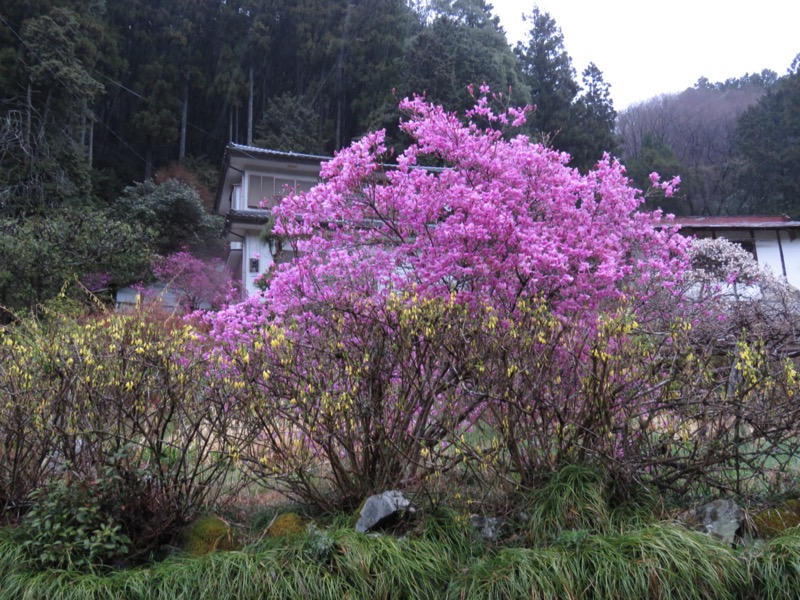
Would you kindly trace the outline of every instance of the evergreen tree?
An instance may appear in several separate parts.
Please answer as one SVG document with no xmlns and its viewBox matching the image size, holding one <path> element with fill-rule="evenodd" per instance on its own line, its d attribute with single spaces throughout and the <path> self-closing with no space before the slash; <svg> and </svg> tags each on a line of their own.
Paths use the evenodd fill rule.
<svg viewBox="0 0 800 600">
<path fill-rule="evenodd" d="M 35 310 L 39 304 L 57 295 L 63 290 L 80 292 L 76 283 L 89 284 L 90 280 L 101 280 L 104 286 L 116 287 L 141 280 L 146 274 L 150 261 L 150 251 L 142 231 L 135 225 L 112 219 L 100 211 L 68 208 L 57 213 L 13 220 L 0 218 L 0 323 L 8 321 L 11 316 L 8 311 Z"/>
<path fill-rule="evenodd" d="M 580 89 L 576 80 L 571 58 L 565 49 L 563 34 L 552 17 L 535 6 L 530 14 L 526 19 L 530 24 L 527 41 L 517 43 L 515 51 L 516 59 L 524 81 L 530 90 L 531 100 L 536 110 L 528 117 L 528 129 L 534 137 L 550 143 L 560 150 L 571 151 L 575 146 L 575 117 L 573 105 Z"/>
<path fill-rule="evenodd" d="M 663 191 L 653 188 L 649 177 L 651 173 L 656 172 L 665 180 L 669 180 L 681 174 L 682 169 L 679 159 L 672 150 L 664 141 L 653 135 L 646 135 L 640 151 L 637 155 L 626 162 L 626 171 L 635 186 L 644 192 L 646 200 L 641 208 L 649 211 L 659 209 L 671 214 L 688 214 L 686 202 L 682 201 L 683 192 L 679 198 L 665 196 Z"/>
<path fill-rule="evenodd" d="M 168 179 L 159 185 L 150 180 L 127 187 L 113 206 L 112 216 L 118 219 L 137 224 L 147 233 L 151 246 L 157 254 L 167 255 L 188 247 L 193 251 L 208 252 L 218 246 L 222 222 L 220 217 L 210 215 L 204 210 L 201 198 L 196 190 L 186 183 L 173 179 Z"/>
<path fill-rule="evenodd" d="M 403 88 L 404 95 L 423 92 L 429 100 L 439 103 L 449 110 L 464 110 L 475 102 L 468 90 L 469 85 L 488 84 L 493 91 L 507 95 L 511 92 L 511 103 L 525 105 L 530 97 L 527 86 L 520 75 L 499 20 L 492 12 L 492 7 L 483 0 L 441 0 L 431 5 L 431 19 L 407 45 L 404 57 L 406 82 Z"/>
<path fill-rule="evenodd" d="M 316 113 L 312 110 L 303 97 L 297 97 L 288 93 L 269 99 L 266 110 L 255 128 L 255 145 L 265 148 L 313 154 L 319 154 L 323 152 L 323 148 L 318 132 L 318 122 Z"/>
<path fill-rule="evenodd" d="M 590 63 L 583 73 L 583 91 L 577 100 L 574 111 L 576 124 L 575 141 L 571 150 L 572 160 L 571 164 L 585 172 L 592 167 L 602 157 L 604 152 L 615 154 L 615 138 L 614 131 L 616 115 L 610 95 L 610 85 L 604 81 L 602 73 L 594 63 Z"/>
<path fill-rule="evenodd" d="M 745 199 L 745 208 L 748 212 L 760 214 L 787 214 L 800 219 L 800 72 L 795 70 L 779 80 L 777 84 L 766 93 L 757 104 L 743 113 L 738 124 L 734 146 L 738 175 L 738 182 Z"/>
<path fill-rule="evenodd" d="M 75 204 L 88 203 L 92 197 L 90 170 L 92 108 L 104 88 L 92 73 L 99 56 L 93 26 L 101 15 L 90 12 L 90 5 L 82 15 L 60 6 L 25 20 L 16 35 L 15 66 L 6 94 L 5 105 L 8 109 L 0 125 L 0 215 L 16 217 L 41 212 L 68 202 Z"/>
</svg>

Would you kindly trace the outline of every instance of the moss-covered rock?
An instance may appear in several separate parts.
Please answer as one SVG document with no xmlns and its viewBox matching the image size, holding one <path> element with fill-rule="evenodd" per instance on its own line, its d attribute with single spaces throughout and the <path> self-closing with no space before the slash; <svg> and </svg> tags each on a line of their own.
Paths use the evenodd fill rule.
<svg viewBox="0 0 800 600">
<path fill-rule="evenodd" d="M 307 523 L 300 515 L 291 512 L 278 515 L 274 518 L 266 530 L 266 534 L 270 537 L 275 538 L 290 535 L 297 535 L 305 531 Z"/>
<path fill-rule="evenodd" d="M 771 538 L 781 533 L 785 530 L 800 525 L 800 500 L 796 499 L 790 499 L 780 505 L 764 510 L 754 516 L 753 521 L 755 527 L 758 535 L 763 538 Z"/>
<path fill-rule="evenodd" d="M 238 550 L 240 546 L 231 527 L 226 521 L 215 515 L 207 515 L 188 525 L 183 534 L 183 549 L 192 556 L 199 556 L 219 550 L 223 551 Z"/>
</svg>

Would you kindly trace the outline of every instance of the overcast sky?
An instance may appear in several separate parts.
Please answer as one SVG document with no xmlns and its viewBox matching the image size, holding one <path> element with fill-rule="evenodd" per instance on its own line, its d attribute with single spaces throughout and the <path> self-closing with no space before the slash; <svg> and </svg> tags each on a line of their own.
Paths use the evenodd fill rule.
<svg viewBox="0 0 800 600">
<path fill-rule="evenodd" d="M 597 65 L 610 85 L 615 108 L 619 111 L 631 104 L 664 93 L 678 92 L 693 85 L 702 75 L 715 82 L 769 68 L 783 76 L 800 50 L 800 0 L 760 0 L 754 3 L 738 0 L 675 0 L 656 2 L 652 0 L 490 0 L 512 44 L 525 37 L 529 27 L 521 18 L 522 13 L 530 13 L 534 4 L 550 14 L 563 32 L 565 48 L 571 57 L 580 83 L 582 70 L 592 61 Z"/>
</svg>

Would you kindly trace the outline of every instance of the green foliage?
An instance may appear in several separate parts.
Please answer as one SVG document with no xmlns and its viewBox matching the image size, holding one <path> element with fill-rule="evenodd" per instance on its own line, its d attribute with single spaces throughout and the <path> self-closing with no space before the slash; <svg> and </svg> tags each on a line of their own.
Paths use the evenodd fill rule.
<svg viewBox="0 0 800 600">
<path fill-rule="evenodd" d="M 317 525 L 312 522 L 306 527 L 306 537 L 302 551 L 304 558 L 315 563 L 326 564 L 328 563 L 336 549 L 336 543 L 331 535 L 325 530 L 320 529 Z"/>
<path fill-rule="evenodd" d="M 759 547 L 739 552 L 708 536 L 669 522 L 639 523 L 632 519 L 617 531 L 602 533 L 572 526 L 554 530 L 550 540 L 519 542 L 489 550 L 470 529 L 466 519 L 446 510 L 427 514 L 422 528 L 403 537 L 359 535 L 346 523 L 347 515 L 328 529 L 312 526 L 299 536 L 266 538 L 237 552 L 218 552 L 192 558 L 174 556 L 155 564 L 98 575 L 73 571 L 35 571 L 25 565 L 25 545 L 6 531 L 0 533 L 0 597 L 46 597 L 52 600 L 90 598 L 174 599 L 179 598 L 315 598 L 337 600 L 344 598 L 571 598 L 690 599 L 785 598 L 787 590 L 795 590 L 800 579 L 800 531 L 792 529 Z M 599 474 L 576 468 L 553 474 L 553 481 L 580 486 L 602 483 Z M 537 503 L 549 504 L 551 499 L 543 494 L 527 507 L 545 514 L 548 508 L 536 509 Z"/>
<path fill-rule="evenodd" d="M 38 88 L 46 89 L 48 94 L 59 93 L 60 100 L 73 104 L 77 98 L 90 102 L 104 90 L 103 85 L 94 79 L 89 71 L 97 57 L 92 51 L 91 40 L 81 40 L 82 31 L 78 20 L 72 11 L 62 8 L 55 8 L 46 15 L 27 21 L 22 29 L 22 37 L 30 54 L 26 57 L 29 62 L 30 81 Z M 61 111 L 67 107 L 60 106 Z"/>
<path fill-rule="evenodd" d="M 467 573 L 456 582 L 451 597 L 486 598 L 557 598 L 580 597 L 648 599 L 657 598 L 738 598 L 748 590 L 747 570 L 735 553 L 707 536 L 691 532 L 673 524 L 655 524 L 624 534 L 596 535 L 581 530 L 562 533 L 550 547 L 507 548 L 472 565 Z"/>
<path fill-rule="evenodd" d="M 532 103 L 537 109 L 529 116 L 527 126 L 534 138 L 548 140 L 557 148 L 566 150 L 571 142 L 573 121 L 572 116 L 572 105 L 580 90 L 570 56 L 565 49 L 563 34 L 553 18 L 535 6 L 527 19 L 530 24 L 529 34 L 525 42 L 519 42 L 515 50 L 518 66 L 523 75 L 523 80 L 530 90 Z"/>
<path fill-rule="evenodd" d="M 196 190 L 187 184 L 173 179 L 168 179 L 160 184 L 149 180 L 126 188 L 113 207 L 112 214 L 117 218 L 138 224 L 149 233 L 155 253 L 166 256 L 187 247 L 193 250 L 208 251 L 220 246 L 219 236 L 221 229 L 221 218 L 207 213 Z"/>
<path fill-rule="evenodd" d="M 769 541 L 750 557 L 748 563 L 750 575 L 754 587 L 758 592 L 757 597 L 766 600 L 776 600 L 787 597 L 790 590 L 800 589 L 800 547 L 800 528 L 796 527 L 784 531 L 779 535 Z"/>
<path fill-rule="evenodd" d="M 527 85 L 521 78 L 508 43 L 496 17 L 492 15 L 491 6 L 480 0 L 465 2 L 441 2 L 434 6 L 435 18 L 406 43 L 403 58 L 404 82 L 399 91 L 404 95 L 424 92 L 427 100 L 441 104 L 449 111 L 460 111 L 472 107 L 474 100 L 467 89 L 468 85 L 485 83 L 505 96 L 511 94 L 511 104 L 523 106 L 530 100 Z"/>
<path fill-rule="evenodd" d="M 636 187 L 646 192 L 646 201 L 644 206 L 650 210 L 660 209 L 675 214 L 682 214 L 686 212 L 686 208 L 679 198 L 666 198 L 661 190 L 652 190 L 652 184 L 648 178 L 651 173 L 656 172 L 663 177 L 668 179 L 680 175 L 683 169 L 673 150 L 664 142 L 652 134 L 647 134 L 644 139 L 641 148 L 636 156 L 626 161 L 627 172 Z"/>
<path fill-rule="evenodd" d="M 599 470 L 573 465 L 569 465 L 552 474 L 545 483 L 530 493 L 530 508 L 525 509 L 528 519 L 528 535 L 536 544 L 551 541 L 564 532 L 575 532 L 607 533 L 610 529 L 610 510 L 608 494 L 608 485 L 604 475 Z"/>
<path fill-rule="evenodd" d="M 739 120 L 734 149 L 738 168 L 739 184 L 745 195 L 746 210 L 754 214 L 789 214 L 796 218 L 800 216 L 800 146 L 797 141 L 800 133 L 800 72 L 794 72 L 780 79 L 757 104 L 745 112 Z"/>
<path fill-rule="evenodd" d="M 131 541 L 121 530 L 122 526 L 104 503 L 110 482 L 102 477 L 91 483 L 74 480 L 67 475 L 64 479 L 55 481 L 47 487 L 34 491 L 31 495 L 32 507 L 22 520 L 19 533 L 23 546 L 33 568 L 52 569 L 66 568 L 84 571 L 111 564 L 128 553 Z"/>
<path fill-rule="evenodd" d="M 572 145 L 567 149 L 571 155 L 571 164 L 585 172 L 593 167 L 605 152 L 616 155 L 616 143 L 614 134 L 616 115 L 610 95 L 610 85 L 604 81 L 603 74 L 594 63 L 590 63 L 582 74 L 583 91 L 575 102 L 574 111 L 576 130 Z"/>
<path fill-rule="evenodd" d="M 37 305 L 55 297 L 63 291 L 75 297 L 85 297 L 85 290 L 79 285 L 94 274 L 101 273 L 111 286 L 122 286 L 140 280 L 150 266 L 150 252 L 141 229 L 124 221 L 114 219 L 98 211 L 61 210 L 56 214 L 40 217 L 0 220 L 0 314 L 4 309 L 21 310 L 36 310 Z"/>
<path fill-rule="evenodd" d="M 278 150 L 314 154 L 320 154 L 324 151 L 319 132 L 318 117 L 303 98 L 286 93 L 269 100 L 266 110 L 256 126 L 255 130 L 256 138 L 253 144 L 266 148 Z"/>
</svg>

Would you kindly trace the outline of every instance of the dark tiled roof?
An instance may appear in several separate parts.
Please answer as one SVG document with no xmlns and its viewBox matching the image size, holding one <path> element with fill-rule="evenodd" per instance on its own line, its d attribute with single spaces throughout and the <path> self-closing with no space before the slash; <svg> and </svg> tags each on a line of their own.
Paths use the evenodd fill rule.
<svg viewBox="0 0 800 600">
<path fill-rule="evenodd" d="M 687 229 L 800 229 L 800 221 L 793 221 L 787 216 L 716 216 L 712 217 L 696 216 L 685 216 L 681 217 L 675 217 L 671 224 Z"/>
<path fill-rule="evenodd" d="M 230 152 L 250 156 L 258 156 L 266 158 L 277 158 L 284 159 L 288 158 L 295 159 L 303 159 L 317 163 L 329 160 L 333 157 L 329 156 L 299 153 L 290 151 L 283 151 L 252 146 L 230 143 L 227 148 Z"/>
</svg>

